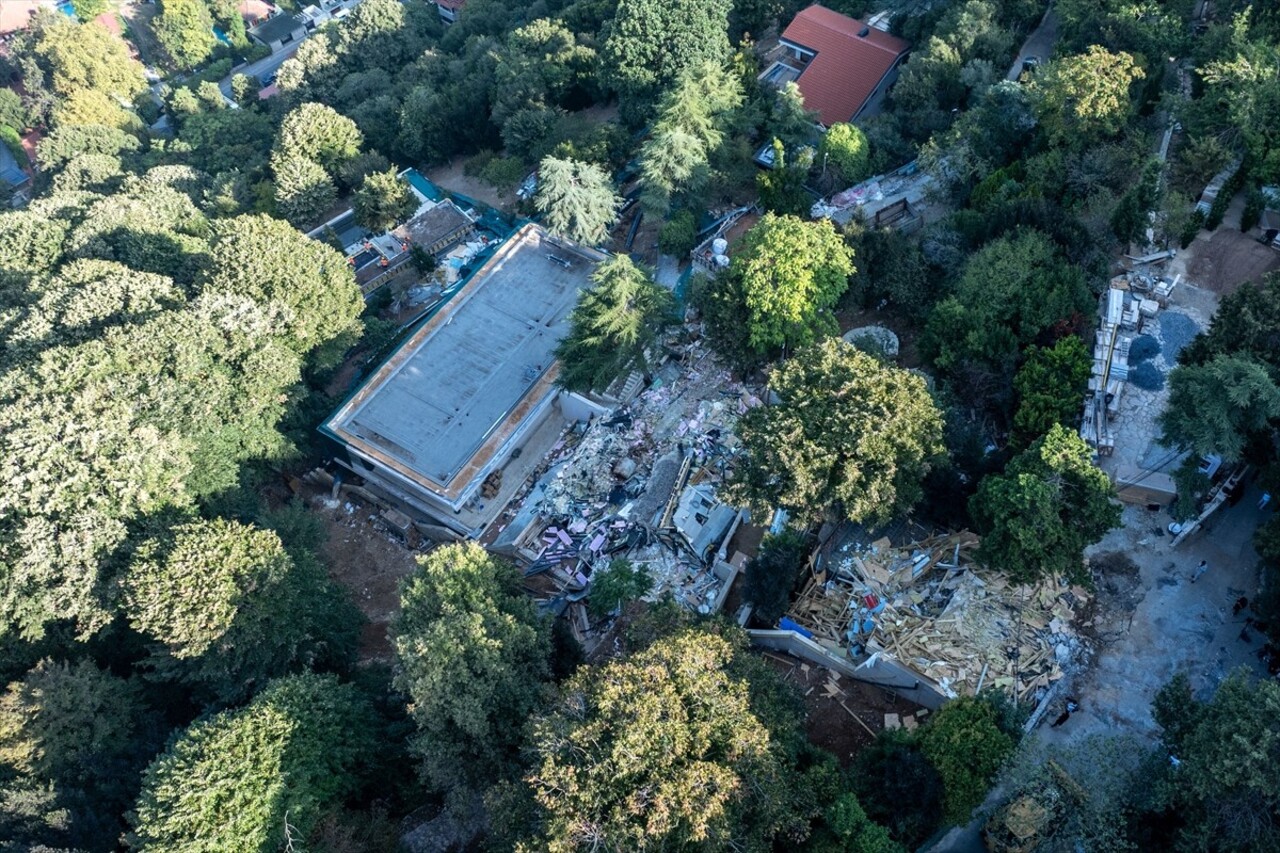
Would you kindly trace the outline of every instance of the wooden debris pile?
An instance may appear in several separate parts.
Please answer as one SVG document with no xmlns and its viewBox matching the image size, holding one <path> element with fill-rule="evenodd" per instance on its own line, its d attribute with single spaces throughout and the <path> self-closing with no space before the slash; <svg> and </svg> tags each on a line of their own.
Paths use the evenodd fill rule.
<svg viewBox="0 0 1280 853">
<path fill-rule="evenodd" d="M 864 546 L 848 544 L 816 559 L 813 574 L 787 616 L 789 621 L 819 643 L 857 658 L 877 654 L 900 661 L 937 685 L 946 696 L 972 695 L 985 686 L 1003 687 L 1020 701 L 1035 701 L 1062 673 L 1062 669 L 1075 655 L 1081 644 L 1072 627 L 1075 612 L 1088 598 L 1081 587 L 1065 587 L 1052 580 L 1025 587 L 1012 587 L 1002 575 L 984 570 L 970 560 L 979 538 L 967 531 L 928 538 L 897 549 L 885 538 Z"/>
</svg>

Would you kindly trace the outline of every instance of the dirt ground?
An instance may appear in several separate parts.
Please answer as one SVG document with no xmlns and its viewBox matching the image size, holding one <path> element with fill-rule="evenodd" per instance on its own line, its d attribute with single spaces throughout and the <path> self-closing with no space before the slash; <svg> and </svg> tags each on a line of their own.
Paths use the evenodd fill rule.
<svg viewBox="0 0 1280 853">
<path fill-rule="evenodd" d="M 332 578 L 350 591 L 354 601 L 368 621 L 362 632 L 359 653 L 361 661 L 387 662 L 392 658 L 392 648 L 387 635 L 390 620 L 399 607 L 399 582 L 415 569 L 416 552 L 410 550 L 378 520 L 378 508 L 352 501 L 338 502 L 330 501 L 327 495 L 312 495 L 308 501 L 311 508 L 324 522 L 328 536 L 322 550 Z"/>
<path fill-rule="evenodd" d="M 1234 198 L 1219 228 L 1212 232 L 1202 230 L 1188 248 L 1180 252 L 1170 265 L 1170 274 L 1182 273 L 1187 280 L 1222 295 L 1233 293 L 1243 283 L 1256 280 L 1266 273 L 1280 269 L 1280 253 L 1255 239 L 1256 232 L 1248 234 L 1240 232 L 1239 225 L 1245 195 L 1241 193 Z"/>
<path fill-rule="evenodd" d="M 160 8 L 157 4 L 141 2 L 125 2 L 120 4 L 118 14 L 128 26 L 127 36 L 135 45 L 143 62 L 149 65 L 154 65 L 162 61 L 164 55 L 154 35 L 152 24 L 154 18 L 159 14 Z"/>
<path fill-rule="evenodd" d="M 1128 579 L 1119 579 L 1121 599 L 1132 603 L 1109 613 L 1097 627 L 1101 641 L 1093 665 L 1070 688 L 1082 708 L 1061 728 L 1040 727 L 1037 735 L 1046 742 L 1075 742 L 1093 734 L 1130 734 L 1151 739 L 1158 733 L 1149 708 L 1157 690 L 1179 672 L 1187 672 L 1196 691 L 1208 696 L 1232 669 L 1242 666 L 1265 675 L 1256 654 L 1264 642 L 1258 632 L 1244 631 L 1246 612 L 1234 617 L 1231 605 L 1241 596 L 1253 597 L 1257 589 L 1257 557 L 1250 540 L 1265 514 L 1256 507 L 1261 494 L 1255 487 L 1234 507 L 1220 509 L 1209 521 L 1207 530 L 1170 549 L 1171 536 L 1162 532 L 1172 519 L 1167 513 L 1128 505 L 1124 512 L 1124 524 L 1091 550 L 1091 559 L 1117 552 L 1127 554 L 1138 567 L 1138 588 L 1125 594 Z M 1202 559 L 1208 561 L 1209 571 L 1194 585 L 1190 580 L 1192 570 Z M 1104 589 L 1110 580 L 1103 574 Z"/>
<path fill-rule="evenodd" d="M 765 651 L 761 653 L 773 668 L 804 695 L 807 712 L 806 731 L 810 742 L 833 753 L 842 767 L 848 767 L 860 751 L 873 741 L 874 735 L 885 728 L 886 714 L 894 714 L 908 728 L 916 727 L 928 712 L 914 703 L 878 686 L 852 680 L 833 671 L 785 654 Z"/>
<path fill-rule="evenodd" d="M 486 182 L 465 173 L 466 157 L 457 157 L 446 165 L 436 167 L 426 172 L 426 177 L 444 189 L 455 192 L 488 205 L 505 213 L 512 213 L 516 208 L 517 201 L 513 190 L 508 192 L 500 192 Z"/>
<path fill-rule="evenodd" d="M 867 326 L 882 326 L 894 332 L 899 338 L 899 354 L 896 360 L 900 366 L 908 368 L 918 368 L 923 364 L 918 348 L 919 330 L 891 311 L 861 310 L 840 310 L 835 313 L 842 334 L 852 329 Z"/>
</svg>

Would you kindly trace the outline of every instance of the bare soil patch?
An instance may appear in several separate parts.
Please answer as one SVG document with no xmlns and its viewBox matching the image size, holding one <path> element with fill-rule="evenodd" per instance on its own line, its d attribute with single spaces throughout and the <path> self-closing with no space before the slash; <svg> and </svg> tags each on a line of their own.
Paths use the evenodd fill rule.
<svg viewBox="0 0 1280 853">
<path fill-rule="evenodd" d="M 425 172 L 427 178 L 446 190 L 460 194 L 510 214 L 515 211 L 517 201 L 513 190 L 509 192 L 500 192 L 486 182 L 465 173 L 465 167 L 469 158 L 457 157 L 445 165 L 436 167 Z"/>
<path fill-rule="evenodd" d="M 774 652 L 763 652 L 764 659 L 782 676 L 783 680 L 797 688 L 803 696 L 806 708 L 805 730 L 811 743 L 833 753 L 842 767 L 850 766 L 858 753 L 873 742 L 874 736 L 885 728 L 886 715 L 895 715 L 904 727 L 911 728 L 922 723 L 927 711 L 914 703 L 884 688 L 850 679 L 828 669 L 791 656 Z"/>
<path fill-rule="evenodd" d="M 1233 200 L 1220 226 L 1213 232 L 1201 231 L 1189 247 L 1181 252 L 1170 270 L 1182 270 L 1190 281 L 1220 295 L 1227 295 L 1235 291 L 1243 283 L 1257 280 L 1266 273 L 1280 269 L 1280 253 L 1266 245 L 1258 242 L 1253 233 L 1240 233 L 1239 225 L 1244 199 L 1243 192 Z"/>
<path fill-rule="evenodd" d="M 326 495 L 314 494 L 308 500 L 312 509 L 324 523 L 328 537 L 321 550 L 331 577 L 350 591 L 353 601 L 368 620 L 360 638 L 359 655 L 361 662 L 386 662 L 392 658 L 392 647 L 387 634 L 390 622 L 399 609 L 399 583 L 415 570 L 417 553 L 407 548 L 378 517 L 378 508 L 353 501 L 333 502 Z"/>
</svg>

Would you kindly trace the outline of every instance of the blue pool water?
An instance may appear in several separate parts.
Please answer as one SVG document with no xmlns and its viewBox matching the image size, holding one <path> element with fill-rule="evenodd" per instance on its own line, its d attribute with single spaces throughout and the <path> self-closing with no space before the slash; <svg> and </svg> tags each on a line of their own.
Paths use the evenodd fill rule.
<svg viewBox="0 0 1280 853">
<path fill-rule="evenodd" d="M 443 193 L 431 182 L 414 169 L 409 169 L 405 175 L 406 178 L 411 185 L 426 198 L 433 201 L 440 201 L 444 199 Z"/>
</svg>

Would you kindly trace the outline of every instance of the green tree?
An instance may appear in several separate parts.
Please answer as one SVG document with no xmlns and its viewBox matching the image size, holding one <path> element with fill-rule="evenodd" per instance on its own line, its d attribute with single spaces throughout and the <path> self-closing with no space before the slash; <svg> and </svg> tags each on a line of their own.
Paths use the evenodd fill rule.
<svg viewBox="0 0 1280 853">
<path fill-rule="evenodd" d="M 60 126 L 39 142 L 37 149 L 37 162 L 42 170 L 53 171 L 80 154 L 101 154 L 125 156 L 130 152 L 136 151 L 141 147 L 137 137 L 117 128 L 102 126 Z"/>
<path fill-rule="evenodd" d="M 596 53 L 586 38 L 578 36 L 561 21 L 540 18 L 514 30 L 507 36 L 505 44 L 497 53 L 493 77 L 492 104 L 492 120 L 505 128 L 513 115 L 532 106 L 545 108 L 567 106 L 572 92 L 584 84 L 596 65 Z"/>
<path fill-rule="evenodd" d="M 635 264 L 626 254 L 611 255 L 592 274 L 593 287 L 581 293 L 578 304 L 571 315 L 569 333 L 557 346 L 555 353 L 561 367 L 559 381 L 564 387 L 580 391 L 605 389 L 610 383 L 630 370 L 648 368 L 645 353 L 671 319 L 674 300 L 669 290 L 656 284 L 648 270 Z"/>
<path fill-rule="evenodd" d="M 218 42 L 212 31 L 213 19 L 204 0 L 161 0 L 161 13 L 155 20 L 153 28 L 157 39 L 176 67 L 180 69 L 191 69 L 203 62 L 209 57 Z"/>
<path fill-rule="evenodd" d="M 729 57 L 730 47 L 727 35 L 728 16 L 732 6 L 729 0 L 677 0 L 673 2 L 657 2 L 653 0 L 620 0 L 613 20 L 605 29 L 601 52 L 603 82 L 617 93 L 628 107 L 642 113 L 656 98 L 658 94 L 669 87 L 688 70 L 706 64 L 721 66 Z"/>
<path fill-rule="evenodd" d="M 537 801 L 539 845 L 554 851 L 673 849 L 766 849 L 781 831 L 794 828 L 792 787 L 799 787 L 783 750 L 789 733 L 770 730 L 771 718 L 743 674 L 739 648 L 723 637 L 688 629 L 658 642 L 638 654 L 597 667 L 582 668 L 569 680 L 556 706 L 532 723 L 533 767 L 526 779 Z"/>
<path fill-rule="evenodd" d="M 471 543 L 443 547 L 419 559 L 419 569 L 404 582 L 401 594 L 401 611 L 392 628 L 399 666 L 395 684 L 412 699 L 411 714 L 419 729 L 411 744 L 422 760 L 421 775 L 431 787 L 458 796 L 468 784 L 478 791 L 514 770 L 520 742 L 520 725 L 544 700 L 544 686 L 549 678 L 550 626 L 542 620 L 520 585 L 520 576 L 512 566 Z"/>
<path fill-rule="evenodd" d="M 675 86 L 663 99 L 649 139 L 642 147 L 639 155 L 642 184 L 642 201 L 651 212 L 665 213 L 676 193 L 698 189 L 708 178 L 710 158 L 723 142 L 728 114 L 742 103 L 742 87 L 738 77 L 716 65 L 705 63 L 692 68 L 680 76 Z"/>
<path fill-rule="evenodd" d="M 647 570 L 624 559 L 614 559 L 607 566 L 596 569 L 592 574 L 588 607 L 592 614 L 598 618 L 602 618 L 626 603 L 640 599 L 651 590 L 653 583 L 652 577 Z"/>
<path fill-rule="evenodd" d="M 844 185 L 855 184 L 867 177 L 869 165 L 869 145 L 865 135 L 857 126 L 850 123 L 838 123 L 831 126 L 822 137 L 819 153 L 823 166 L 835 169 Z"/>
<path fill-rule="evenodd" d="M 813 161 L 812 148 L 797 152 L 794 162 L 790 162 L 781 141 L 775 138 L 773 142 L 774 162 L 772 168 L 758 172 L 756 178 L 761 204 L 767 211 L 781 215 L 804 216 L 808 214 L 814 199 L 805 186 Z"/>
<path fill-rule="evenodd" d="M 1209 849 L 1255 851 L 1273 850 L 1280 842 L 1280 782 L 1274 757 L 1279 736 L 1280 688 L 1273 680 L 1256 680 L 1241 669 L 1224 680 L 1207 702 L 1194 697 L 1185 678 L 1177 678 L 1158 693 L 1153 708 L 1156 721 L 1162 728 L 1166 747 L 1180 762 L 1176 769 L 1163 762 L 1156 778 L 1143 780 L 1157 792 L 1156 803 L 1166 808 L 1151 817 L 1171 827 L 1177 849 Z"/>
<path fill-rule="evenodd" d="M 1179 365 L 1169 377 L 1170 391 L 1165 410 L 1159 419 L 1165 443 L 1203 455 L 1218 454 L 1227 462 L 1240 461 L 1251 436 L 1267 429 L 1271 421 L 1280 417 L 1280 389 L 1264 365 L 1247 356 L 1218 355 L 1201 365 Z"/>
<path fill-rule="evenodd" d="M 691 253 L 697 244 L 697 221 L 693 212 L 687 209 L 683 209 L 674 213 L 661 229 L 658 240 L 661 252 L 666 255 L 682 258 Z"/>
<path fill-rule="evenodd" d="M 1114 135 L 1122 129 L 1132 113 L 1131 85 L 1147 76 L 1133 56 L 1125 52 L 1114 53 L 1094 44 L 1086 52 L 1050 62 L 1033 77 L 1030 87 L 1037 114 L 1051 139 L 1061 143 L 1082 147 L 1101 138 Z"/>
<path fill-rule="evenodd" d="M 809 550 L 806 538 L 792 532 L 785 531 L 777 535 L 766 536 L 762 542 L 758 554 L 747 564 L 743 597 L 753 606 L 755 618 L 772 626 L 787 612 L 800 570 L 804 567 Z"/>
<path fill-rule="evenodd" d="M 349 657 L 354 642 L 344 651 L 320 632 L 327 613 L 341 608 L 340 594 L 314 559 L 294 560 L 275 533 L 224 519 L 180 525 L 139 548 L 123 581 L 125 615 L 135 629 L 158 644 L 147 664 L 159 677 L 183 682 L 225 703 L 241 699 L 290 668 Z"/>
<path fill-rule="evenodd" d="M 322 363 L 336 358 L 356 337 L 364 302 L 345 258 L 334 249 L 308 238 L 280 220 L 258 215 L 219 221 L 213 227 L 209 272 L 202 284 L 203 291 L 247 296 L 280 318 L 284 340 L 298 353 L 311 353 Z"/>
<path fill-rule="evenodd" d="M 1222 299 L 1207 331 L 1197 336 L 1179 355 L 1179 363 L 1185 365 L 1205 365 L 1221 354 L 1246 356 L 1266 366 L 1273 378 L 1280 382 L 1280 274 L 1270 273 L 1257 283 L 1247 283 Z"/>
<path fill-rule="evenodd" d="M 29 788 L 48 787 L 69 814 L 68 846 L 97 847 L 103 839 L 116 837 L 123 829 L 120 815 L 137 795 L 139 774 L 161 742 L 158 720 L 146 706 L 136 684 L 114 676 L 85 661 L 73 665 L 44 660 L 0 695 L 0 768 L 4 768 L 7 784 Z M 12 793 L 0 804 L 0 827 L 10 842 L 18 841 L 10 824 Z M 33 844 L 57 842 L 54 836 L 30 839 Z"/>
<path fill-rule="evenodd" d="M 998 716 L 994 704 L 981 697 L 962 697 L 949 703 L 933 716 L 920 737 L 920 746 L 923 753 L 937 769 L 942 779 L 945 793 L 945 819 L 958 825 L 968 822 L 971 812 L 985 799 L 989 785 L 1015 748 L 1015 741 L 1000 728 Z"/>
<path fill-rule="evenodd" d="M 829 806 L 823 815 L 825 832 L 819 835 L 810 842 L 808 849 L 817 853 L 905 853 L 905 848 L 892 839 L 888 830 L 870 819 L 855 795 L 846 792 Z"/>
<path fill-rule="evenodd" d="M 335 202 L 337 195 L 336 187 L 324 168 L 314 160 L 298 156 L 275 156 L 272 161 L 272 170 L 275 180 L 275 200 L 277 210 L 291 223 L 300 228 L 315 224 Z"/>
<path fill-rule="evenodd" d="M 547 157 L 541 161 L 538 173 L 538 187 L 534 202 L 538 211 L 544 214 L 546 225 L 552 233 L 578 243 L 590 246 L 598 245 L 605 241 L 623 203 L 606 171 L 596 164 Z"/>
<path fill-rule="evenodd" d="M 145 770 L 140 798 L 131 818 L 135 828 L 128 840 L 132 847 L 145 850 L 234 851 L 276 851 L 307 839 L 321 813 L 358 787 L 373 744 L 370 733 L 371 711 L 350 685 L 339 685 L 334 677 L 307 674 L 276 679 L 246 706 L 196 721 Z"/>
<path fill-rule="evenodd" d="M 407 184 L 398 177 L 394 169 L 389 169 L 383 172 L 376 172 L 366 177 L 354 197 L 353 204 L 357 223 L 363 227 L 376 232 L 388 231 L 408 218 L 417 209 L 417 201 Z"/>
<path fill-rule="evenodd" d="M 28 125 L 29 116 L 27 109 L 19 95 L 12 88 L 2 88 L 0 92 L 0 125 L 5 125 L 17 131 L 24 130 Z"/>
<path fill-rule="evenodd" d="M 940 773 L 921 751 L 918 734 L 901 730 L 883 730 L 874 741 L 857 755 L 851 778 L 856 793 L 867 814 L 874 820 L 887 827 L 893 837 L 912 850 L 918 850 L 942 823 L 944 790 Z"/>
<path fill-rule="evenodd" d="M 1092 310 L 1094 299 L 1080 269 L 1062 259 L 1052 241 L 1040 231 L 1023 230 L 994 240 L 970 257 L 953 295 L 940 302 L 931 313 L 922 341 L 922 349 L 937 368 L 950 372 L 971 368 L 974 364 L 987 366 L 999 375 L 1012 375 L 1021 350 L 1058 322 Z"/>
<path fill-rule="evenodd" d="M 729 273 L 739 283 L 748 344 L 759 352 L 801 346 L 838 330 L 831 310 L 847 289 L 849 278 L 854 272 L 852 252 L 828 220 L 807 221 L 794 216 L 767 214 L 747 233 L 733 258 Z"/>
<path fill-rule="evenodd" d="M 31 47 L 54 92 L 63 97 L 88 89 L 130 100 L 146 88 L 141 64 L 130 57 L 125 42 L 95 22 L 77 25 L 65 16 L 58 14 L 38 16 L 33 24 Z"/>
<path fill-rule="evenodd" d="M 72 7 L 78 20 L 82 22 L 86 22 L 94 19 L 108 11 L 109 6 L 107 0 L 72 0 Z"/>
<path fill-rule="evenodd" d="M 286 114 L 281 124 L 274 152 L 281 156 L 305 158 L 316 162 L 332 175 L 343 163 L 357 156 L 364 139 L 354 122 L 324 104 L 308 102 L 295 107 Z"/>
<path fill-rule="evenodd" d="M 1055 423 L 1050 431 L 1013 459 L 1003 473 L 985 476 L 968 506 L 982 536 L 979 557 L 986 564 L 1005 572 L 1015 583 L 1029 583 L 1045 577 L 1066 577 L 1073 583 L 1090 583 L 1089 573 L 1083 562 L 1084 549 L 1120 523 L 1120 507 L 1114 500 L 1114 490 L 1107 475 L 1092 463 L 1092 451 L 1075 431 Z"/>
<path fill-rule="evenodd" d="M 752 409 L 741 419 L 739 433 L 746 453 L 729 488 L 731 497 L 763 513 L 778 505 L 810 520 L 830 513 L 860 523 L 883 523 L 909 510 L 921 497 L 920 483 L 933 458 L 942 452 L 942 418 L 920 376 L 887 364 L 836 338 L 805 348 L 770 372 L 769 388 L 780 402 Z"/>
<path fill-rule="evenodd" d="M 1027 444 L 1046 433 L 1056 424 L 1069 425 L 1077 422 L 1081 415 L 1083 398 L 1092 368 L 1092 359 L 1082 340 L 1074 335 L 1061 339 L 1051 348 L 1030 347 L 1025 353 L 1026 360 L 1014 378 L 1014 386 L 1019 399 L 1013 422 L 1014 433 L 1020 443 Z"/>
</svg>

